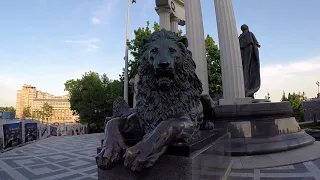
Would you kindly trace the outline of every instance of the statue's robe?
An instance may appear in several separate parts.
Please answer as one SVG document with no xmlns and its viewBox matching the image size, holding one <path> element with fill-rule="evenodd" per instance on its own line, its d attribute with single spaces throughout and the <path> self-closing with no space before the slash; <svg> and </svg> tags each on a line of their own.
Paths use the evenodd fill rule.
<svg viewBox="0 0 320 180">
<path fill-rule="evenodd" d="M 260 66 L 259 53 L 258 48 L 259 44 L 255 37 L 253 33 L 249 32 L 245 32 L 247 33 L 242 33 L 239 37 L 240 46 L 241 52 L 244 79 L 245 93 L 246 97 L 253 97 L 255 92 L 256 93 L 259 89 L 261 84 L 260 73 Z"/>
</svg>

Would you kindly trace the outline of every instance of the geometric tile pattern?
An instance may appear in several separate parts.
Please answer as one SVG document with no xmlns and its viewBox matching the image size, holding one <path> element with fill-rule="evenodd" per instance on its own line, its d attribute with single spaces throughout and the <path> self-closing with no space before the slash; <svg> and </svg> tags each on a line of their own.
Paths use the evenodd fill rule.
<svg viewBox="0 0 320 180">
<path fill-rule="evenodd" d="M 0 154 L 0 180 L 97 180 L 97 168 L 95 162 L 96 148 L 100 145 L 103 134 L 91 134 L 75 136 L 63 136 L 55 137 L 55 136 L 45 139 L 20 147 L 14 149 Z M 233 169 L 229 175 L 228 180 L 320 180 L 320 159 L 286 166 L 270 168 L 241 170 Z"/>
<path fill-rule="evenodd" d="M 97 180 L 97 169 L 95 161 L 96 149 L 100 145 L 103 134 L 91 134 L 75 136 L 66 136 L 52 137 L 35 142 L 0 154 L 0 180 L 74 180 Z"/>
<path fill-rule="evenodd" d="M 320 159 L 316 159 L 318 160 L 309 161 L 301 163 L 290 165 L 270 168 L 256 169 L 233 169 L 230 174 L 228 178 L 228 180 L 320 180 Z"/>
</svg>

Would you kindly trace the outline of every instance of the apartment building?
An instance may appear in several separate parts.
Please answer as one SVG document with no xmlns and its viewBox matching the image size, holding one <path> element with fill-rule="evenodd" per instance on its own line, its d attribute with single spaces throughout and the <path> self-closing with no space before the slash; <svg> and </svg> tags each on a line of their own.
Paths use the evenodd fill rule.
<svg viewBox="0 0 320 180">
<path fill-rule="evenodd" d="M 29 106 L 30 106 L 31 110 L 31 113 L 34 118 L 40 118 L 37 114 L 41 109 L 44 103 L 48 103 L 49 105 L 53 107 L 52 116 L 49 118 L 41 120 L 45 123 L 53 124 L 54 123 L 64 124 L 65 123 L 74 123 L 78 118 L 78 116 L 74 116 L 71 111 L 70 108 L 70 104 L 68 100 L 68 95 L 62 96 L 55 96 L 46 92 L 43 92 L 36 89 L 36 87 L 29 85 L 24 84 L 26 85 L 23 85 L 22 90 L 18 90 L 17 92 L 16 111 L 16 118 L 22 118 L 23 116 L 23 109 Z"/>
</svg>

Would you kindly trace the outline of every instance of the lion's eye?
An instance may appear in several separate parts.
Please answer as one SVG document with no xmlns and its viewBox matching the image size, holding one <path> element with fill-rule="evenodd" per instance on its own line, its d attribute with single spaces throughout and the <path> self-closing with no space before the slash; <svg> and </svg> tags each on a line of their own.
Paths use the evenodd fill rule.
<svg viewBox="0 0 320 180">
<path fill-rule="evenodd" d="M 155 48 L 151 50 L 151 52 L 156 53 L 158 50 L 158 48 Z"/>
<path fill-rule="evenodd" d="M 175 49 L 170 47 L 169 50 L 172 54 L 173 53 L 177 51 Z"/>
</svg>

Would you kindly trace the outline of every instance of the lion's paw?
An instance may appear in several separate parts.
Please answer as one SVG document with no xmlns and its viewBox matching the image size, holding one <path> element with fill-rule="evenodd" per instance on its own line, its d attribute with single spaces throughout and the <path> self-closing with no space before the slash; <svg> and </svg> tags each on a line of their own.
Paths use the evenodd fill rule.
<svg viewBox="0 0 320 180">
<path fill-rule="evenodd" d="M 118 162 L 120 160 L 120 156 L 122 151 L 124 148 L 121 147 L 116 143 L 108 144 L 107 145 L 107 146 L 101 149 L 103 150 L 99 151 L 101 152 L 97 154 L 96 159 L 97 166 L 101 169 L 106 170 L 106 169 L 110 169 L 114 163 Z"/>
<path fill-rule="evenodd" d="M 127 149 L 124 155 L 124 164 L 125 166 L 133 171 L 141 171 L 146 168 L 148 168 L 154 165 L 154 164 L 158 159 L 161 154 L 163 154 L 166 149 L 167 148 L 163 148 L 160 152 L 152 153 L 151 147 L 146 145 L 147 144 L 139 143 L 138 144 L 132 147 Z"/>
</svg>

